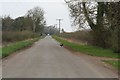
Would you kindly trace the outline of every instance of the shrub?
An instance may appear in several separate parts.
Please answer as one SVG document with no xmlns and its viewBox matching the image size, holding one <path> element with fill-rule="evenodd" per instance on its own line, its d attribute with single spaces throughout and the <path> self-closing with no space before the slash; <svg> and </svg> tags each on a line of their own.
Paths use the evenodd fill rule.
<svg viewBox="0 0 120 80">
<path fill-rule="evenodd" d="M 86 42 L 89 44 L 92 44 L 93 40 L 92 38 L 91 31 L 76 31 L 78 32 L 65 33 L 58 34 L 58 36 L 65 38 L 71 39 L 75 39 L 79 41 L 85 43 L 83 42 L 87 43 Z"/>
<path fill-rule="evenodd" d="M 15 32 L 9 31 L 6 31 L 2 32 L 2 41 L 3 45 L 6 43 L 8 43 L 20 41 L 27 39 L 38 37 L 39 35 L 35 33 L 29 31 Z"/>
</svg>

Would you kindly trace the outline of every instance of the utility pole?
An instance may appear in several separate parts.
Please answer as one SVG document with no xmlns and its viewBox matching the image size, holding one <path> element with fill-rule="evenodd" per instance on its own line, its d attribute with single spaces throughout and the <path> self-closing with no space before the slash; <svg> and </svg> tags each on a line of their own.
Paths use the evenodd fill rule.
<svg viewBox="0 0 120 80">
<path fill-rule="evenodd" d="M 58 20 L 59 24 L 59 33 L 60 33 L 61 21 L 62 20 L 64 19 L 55 19 Z"/>
</svg>

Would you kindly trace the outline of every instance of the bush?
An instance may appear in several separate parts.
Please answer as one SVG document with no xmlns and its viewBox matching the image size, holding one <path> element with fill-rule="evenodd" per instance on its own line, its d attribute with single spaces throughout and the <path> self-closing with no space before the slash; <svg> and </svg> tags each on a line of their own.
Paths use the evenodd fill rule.
<svg viewBox="0 0 120 80">
<path fill-rule="evenodd" d="M 35 33 L 29 31 L 15 32 L 9 31 L 6 31 L 2 32 L 2 41 L 3 45 L 6 43 L 8 43 L 20 41 L 27 39 L 38 37 L 39 35 Z"/>
<path fill-rule="evenodd" d="M 92 44 L 93 43 L 92 34 L 91 36 L 91 31 L 79 31 L 75 32 L 67 33 L 63 33 L 56 35 L 64 38 L 73 39 L 75 39 L 79 41 L 85 43 L 83 42 L 87 43 L 86 42 L 89 44 Z"/>
</svg>

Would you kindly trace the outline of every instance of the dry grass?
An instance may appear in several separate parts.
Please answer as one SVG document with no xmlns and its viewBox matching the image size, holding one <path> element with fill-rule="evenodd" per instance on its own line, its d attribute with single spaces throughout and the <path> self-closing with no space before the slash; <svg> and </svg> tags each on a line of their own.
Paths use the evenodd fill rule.
<svg viewBox="0 0 120 80">
<path fill-rule="evenodd" d="M 4 31 L 6 32 L 2 32 L 2 41 L 3 45 L 7 45 L 6 44 L 15 42 L 24 40 L 37 37 L 40 36 L 38 34 L 28 31 L 17 32 L 13 31 L 14 32 L 10 31 Z"/>
<path fill-rule="evenodd" d="M 60 34 L 56 35 L 58 36 L 69 39 L 69 40 L 73 40 L 73 39 L 78 41 L 84 43 L 92 44 L 93 39 L 92 38 L 91 32 L 89 31 L 76 31 L 78 32 L 65 33 Z"/>
</svg>

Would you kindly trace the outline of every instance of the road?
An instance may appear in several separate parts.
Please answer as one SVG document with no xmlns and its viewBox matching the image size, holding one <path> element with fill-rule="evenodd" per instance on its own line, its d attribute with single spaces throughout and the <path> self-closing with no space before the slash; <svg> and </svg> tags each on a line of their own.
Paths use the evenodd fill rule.
<svg viewBox="0 0 120 80">
<path fill-rule="evenodd" d="M 58 42 L 54 40 L 51 36 L 48 36 L 43 39 L 42 39 L 37 42 L 31 47 L 25 50 L 19 52 L 6 59 L 3 60 L 2 67 L 2 73 L 3 78 L 116 78 L 117 76 L 118 75 L 109 69 L 99 64 L 94 60 L 91 59 L 86 56 L 79 56 L 72 54 L 73 53 L 63 47 L 60 47 Z"/>
</svg>

